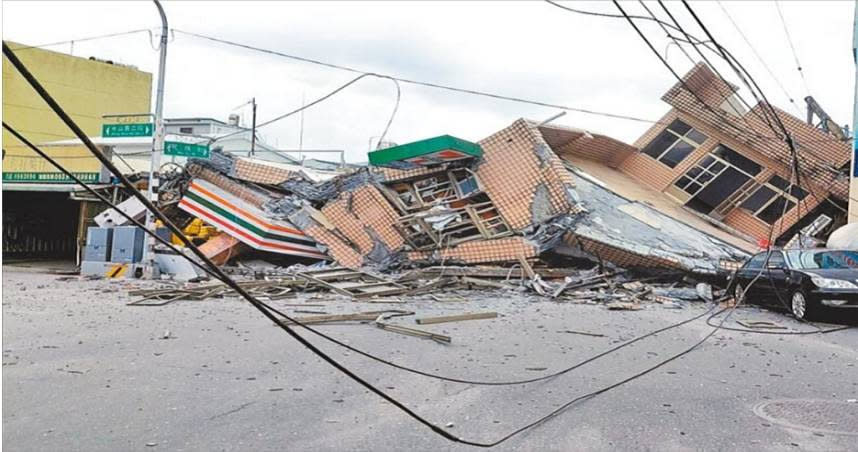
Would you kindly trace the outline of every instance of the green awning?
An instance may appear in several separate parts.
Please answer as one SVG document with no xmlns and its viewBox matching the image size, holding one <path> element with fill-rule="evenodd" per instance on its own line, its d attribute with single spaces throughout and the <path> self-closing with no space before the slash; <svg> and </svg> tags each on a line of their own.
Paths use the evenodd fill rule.
<svg viewBox="0 0 858 452">
<path fill-rule="evenodd" d="M 375 151 L 369 153 L 369 163 L 374 166 L 381 166 L 399 169 L 410 169 L 422 166 L 436 165 L 453 161 L 478 157 L 482 156 L 482 150 L 479 144 L 474 143 L 448 135 L 440 136 L 406 144 Z"/>
</svg>

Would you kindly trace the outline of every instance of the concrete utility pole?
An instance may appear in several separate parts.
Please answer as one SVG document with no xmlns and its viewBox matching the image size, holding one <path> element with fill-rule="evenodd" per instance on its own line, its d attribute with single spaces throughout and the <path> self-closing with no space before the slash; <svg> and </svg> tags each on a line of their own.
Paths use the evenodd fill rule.
<svg viewBox="0 0 858 452">
<path fill-rule="evenodd" d="M 161 17 L 162 29 L 160 40 L 160 53 L 155 108 L 155 132 L 152 152 L 148 188 L 149 199 L 157 206 L 158 196 L 160 162 L 164 147 L 165 131 L 163 117 L 163 104 L 165 77 L 165 72 L 168 38 L 168 22 L 163 8 L 158 0 L 153 0 Z M 144 270 L 144 277 L 149 278 L 157 277 L 155 258 L 155 239 L 147 235 L 143 256 Z M 150 230 L 155 230 L 155 217 L 151 211 L 147 211 L 145 227 Z"/>
<path fill-rule="evenodd" d="M 856 142 L 856 133 L 858 133 L 858 1 L 855 2 L 853 29 L 853 59 L 856 65 L 855 82 L 855 88 L 853 104 L 852 160 L 850 167 L 850 185 L 847 223 L 858 223 L 858 142 Z"/>
</svg>

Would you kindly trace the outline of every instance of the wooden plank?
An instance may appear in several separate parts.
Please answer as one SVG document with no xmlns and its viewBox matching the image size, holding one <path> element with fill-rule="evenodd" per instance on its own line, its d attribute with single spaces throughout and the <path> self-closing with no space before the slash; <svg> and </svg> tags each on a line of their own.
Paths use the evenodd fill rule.
<svg viewBox="0 0 858 452">
<path fill-rule="evenodd" d="M 495 318 L 499 315 L 495 312 L 485 312 L 481 313 L 471 313 L 465 314 L 444 316 L 419 318 L 415 320 L 417 324 L 430 324 L 452 322 L 471 320 L 486 319 Z"/>
</svg>

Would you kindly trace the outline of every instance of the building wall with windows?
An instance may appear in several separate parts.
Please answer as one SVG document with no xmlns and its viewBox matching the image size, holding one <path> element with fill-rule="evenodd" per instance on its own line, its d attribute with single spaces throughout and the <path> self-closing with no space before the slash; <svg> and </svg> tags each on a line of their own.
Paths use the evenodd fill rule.
<svg viewBox="0 0 858 452">
<path fill-rule="evenodd" d="M 665 100 L 675 106 L 633 144 L 641 151 L 624 158 L 617 168 L 655 190 L 661 191 L 689 209 L 747 235 L 751 239 L 761 243 L 768 241 L 771 230 L 775 239 L 830 196 L 841 197 L 843 189 L 831 173 L 818 162 L 808 162 L 804 159 L 830 160 L 834 166 L 840 157 L 848 158 L 848 144 L 829 142 L 830 137 L 821 132 L 807 129 L 801 121 L 778 110 L 791 134 L 806 144 L 800 150 L 803 164 L 801 186 L 789 189 L 790 155 L 786 149 L 778 151 L 764 136 L 758 123 L 751 122 L 757 111 L 741 112 L 733 95 L 736 88 L 723 83 L 719 86 L 705 66 L 698 66 L 684 78 L 707 104 L 718 106 L 709 110 L 683 108 L 690 101 L 676 102 L 676 86 L 665 96 Z M 746 135 L 739 133 L 741 129 L 753 131 Z M 725 125 L 724 117 L 734 122 Z"/>
</svg>

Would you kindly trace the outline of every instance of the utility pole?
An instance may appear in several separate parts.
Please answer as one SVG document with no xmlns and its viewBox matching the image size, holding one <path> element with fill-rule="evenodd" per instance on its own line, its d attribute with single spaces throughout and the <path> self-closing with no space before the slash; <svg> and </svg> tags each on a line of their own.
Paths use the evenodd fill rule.
<svg viewBox="0 0 858 452">
<path fill-rule="evenodd" d="M 855 87 L 853 103 L 853 114 L 852 153 L 852 158 L 850 168 L 850 187 L 849 194 L 847 223 L 854 223 L 858 222 L 858 141 L 856 141 L 856 133 L 858 133 L 858 0 L 856 0 L 855 4 L 853 26 L 853 59 L 856 65 L 855 82 Z"/>
<path fill-rule="evenodd" d="M 157 205 L 158 200 L 160 160 L 163 152 L 165 131 L 163 117 L 163 103 L 165 79 L 165 72 L 168 38 L 168 22 L 163 8 L 158 0 L 153 0 L 161 18 L 162 24 L 162 30 L 160 40 L 160 53 L 155 108 L 155 127 L 148 185 L 148 196 L 151 202 Z M 152 279 L 158 276 L 155 261 L 155 238 L 147 235 L 143 255 L 144 277 Z M 145 224 L 148 229 L 154 231 L 155 227 L 155 217 L 151 211 L 147 211 Z"/>
<path fill-rule="evenodd" d="M 251 146 L 250 155 L 253 156 L 255 152 L 256 134 L 256 119 L 257 105 L 255 101 L 255 97 L 253 97 L 251 101 L 252 105 L 252 127 Z"/>
</svg>

